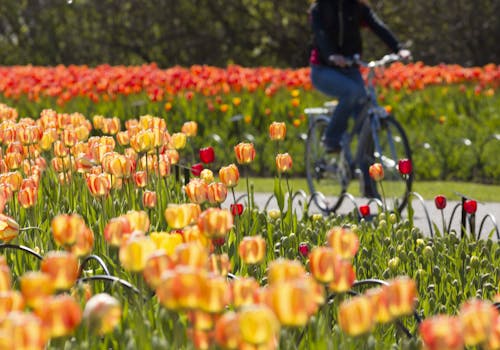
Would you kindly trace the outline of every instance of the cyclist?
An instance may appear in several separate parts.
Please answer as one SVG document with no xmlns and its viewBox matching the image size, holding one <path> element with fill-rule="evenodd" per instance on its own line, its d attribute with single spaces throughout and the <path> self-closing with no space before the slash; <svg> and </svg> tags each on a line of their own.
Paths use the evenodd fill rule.
<svg viewBox="0 0 500 350">
<path fill-rule="evenodd" d="M 367 26 L 394 52 L 399 54 L 403 58 L 410 58 L 410 52 L 404 48 L 383 22 L 379 19 L 365 0 L 315 0 L 309 11 L 313 35 L 313 46 L 310 57 L 311 75 L 311 82 L 315 88 L 326 95 L 337 98 L 338 102 L 323 137 L 323 143 L 327 153 L 338 153 L 341 149 L 341 138 L 347 128 L 349 115 L 356 118 L 363 108 L 366 97 L 364 82 L 358 67 L 354 65 L 348 65 L 347 57 L 353 57 L 362 53 L 361 27 Z M 364 193 L 365 197 L 378 197 L 375 187 L 370 184 L 367 169 L 362 169 L 366 179 Z"/>
</svg>

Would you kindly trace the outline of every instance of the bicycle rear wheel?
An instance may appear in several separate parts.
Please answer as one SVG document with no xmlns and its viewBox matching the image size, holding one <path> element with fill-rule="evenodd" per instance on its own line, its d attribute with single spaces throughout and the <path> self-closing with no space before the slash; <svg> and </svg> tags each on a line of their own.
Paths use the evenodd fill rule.
<svg viewBox="0 0 500 350">
<path fill-rule="evenodd" d="M 411 151 L 405 131 L 397 120 L 392 116 L 388 116 L 380 119 L 380 126 L 374 135 L 373 129 L 368 119 L 363 128 L 362 135 L 364 142 L 363 158 L 360 165 L 362 174 L 361 185 L 366 191 L 371 192 L 366 188 L 371 186 L 372 190 L 377 188 L 377 184 L 373 180 L 364 178 L 368 176 L 368 168 L 371 164 L 378 163 L 382 164 L 384 171 L 384 177 L 382 182 L 378 186 L 380 194 L 384 196 L 386 206 L 388 210 L 401 212 L 407 204 L 408 195 L 411 190 L 413 179 L 413 173 L 404 176 L 400 174 L 398 166 L 399 161 L 403 159 L 407 159 L 411 161 Z"/>
<path fill-rule="evenodd" d="M 307 181 L 310 193 L 315 204 L 322 212 L 327 213 L 334 211 L 339 207 L 344 197 L 342 195 L 346 190 L 349 180 L 348 175 L 342 170 L 347 168 L 342 163 L 343 157 L 339 154 L 327 154 L 321 141 L 328 124 L 328 120 L 317 118 L 308 131 L 305 154 L 305 165 Z M 324 194 L 320 192 L 320 186 L 327 189 L 329 193 L 339 193 L 339 196 L 332 199 L 327 199 Z"/>
</svg>

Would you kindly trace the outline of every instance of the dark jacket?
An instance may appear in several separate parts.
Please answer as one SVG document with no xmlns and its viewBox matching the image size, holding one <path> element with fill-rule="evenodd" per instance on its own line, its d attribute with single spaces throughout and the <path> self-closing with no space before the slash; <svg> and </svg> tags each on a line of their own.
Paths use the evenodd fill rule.
<svg viewBox="0 0 500 350">
<path fill-rule="evenodd" d="M 361 27 L 366 26 L 372 30 L 381 40 L 387 44 L 392 51 L 396 52 L 400 50 L 401 46 L 396 38 L 386 26 L 376 15 L 370 7 L 356 0 L 317 0 L 312 6 L 310 10 L 310 19 L 314 37 L 313 40 L 313 51 L 311 54 L 311 63 L 322 64 L 327 64 L 329 55 L 338 54 L 351 57 L 355 54 L 361 54 L 362 50 Z"/>
</svg>

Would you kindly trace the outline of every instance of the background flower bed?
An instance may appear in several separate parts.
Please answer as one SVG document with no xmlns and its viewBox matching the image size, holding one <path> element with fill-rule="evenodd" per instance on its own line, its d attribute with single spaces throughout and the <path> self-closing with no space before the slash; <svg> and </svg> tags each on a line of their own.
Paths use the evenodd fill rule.
<svg viewBox="0 0 500 350">
<path fill-rule="evenodd" d="M 296 175 L 303 176 L 304 135 L 307 131 L 307 118 L 302 111 L 307 107 L 320 106 L 328 99 L 311 89 L 307 68 L 300 69 L 248 68 L 232 66 L 225 69 L 203 66 L 179 67 L 163 70 L 153 65 L 133 67 L 100 66 L 95 68 L 79 66 L 45 68 L 25 66 L 17 67 L 4 67 L 0 69 L 0 82 L 1 100 L 18 109 L 19 115 L 37 117 L 43 108 L 52 108 L 60 112 L 79 112 L 91 119 L 94 115 L 117 117 L 122 121 L 147 114 L 164 117 L 170 130 L 177 130 L 185 120 L 198 121 L 200 138 L 196 146 L 214 146 L 218 151 L 228 144 L 233 145 L 244 139 L 253 142 L 258 151 L 264 150 L 267 127 L 272 120 L 285 121 L 289 127 L 289 137 L 284 142 L 288 152 L 294 156 Z M 407 131 L 414 153 L 416 180 L 448 179 L 498 184 L 500 180 L 500 166 L 495 157 L 500 141 L 500 117 L 498 112 L 499 98 L 496 91 L 500 69 L 494 65 L 466 69 L 457 65 L 426 66 L 416 63 L 408 65 L 395 64 L 379 78 L 381 104 L 390 106 Z M 265 152 L 251 167 L 252 172 L 260 177 L 272 175 L 266 166 L 272 157 L 269 153 Z M 229 159 L 225 152 L 219 152 L 218 163 L 227 163 Z"/>
</svg>

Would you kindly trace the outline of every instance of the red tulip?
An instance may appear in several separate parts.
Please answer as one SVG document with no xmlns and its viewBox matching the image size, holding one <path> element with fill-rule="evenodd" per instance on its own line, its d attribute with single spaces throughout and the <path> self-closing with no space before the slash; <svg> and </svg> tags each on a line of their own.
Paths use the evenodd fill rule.
<svg viewBox="0 0 500 350">
<path fill-rule="evenodd" d="M 240 216 L 243 212 L 243 204 L 238 203 L 236 204 L 231 204 L 230 206 L 231 212 L 233 215 L 234 216 Z"/>
<path fill-rule="evenodd" d="M 471 214 L 475 214 L 475 213 L 477 210 L 477 202 L 474 200 L 467 200 L 463 203 L 463 207 L 466 213 Z"/>
<path fill-rule="evenodd" d="M 206 147 L 199 150 L 199 155 L 200 159 L 203 163 L 208 164 L 214 162 L 215 158 L 215 155 L 213 147 Z"/>
<path fill-rule="evenodd" d="M 359 211 L 362 216 L 362 217 L 366 217 L 370 215 L 370 209 L 369 205 L 362 205 L 359 207 Z"/>
<path fill-rule="evenodd" d="M 201 172 L 204 169 L 203 164 L 199 163 L 198 163 L 191 166 L 191 173 L 195 176 L 200 176 Z"/>
<path fill-rule="evenodd" d="M 446 207 L 447 201 L 445 196 L 443 195 L 436 195 L 434 199 L 435 205 L 437 209 L 443 209 Z"/>
<path fill-rule="evenodd" d="M 310 249 L 308 243 L 304 242 L 301 242 L 299 245 L 298 249 L 300 254 L 304 257 L 308 257 Z"/>
<path fill-rule="evenodd" d="M 398 163 L 398 168 L 399 172 L 403 175 L 407 175 L 411 174 L 412 170 L 412 164 L 411 160 L 407 159 L 400 159 Z"/>
</svg>

